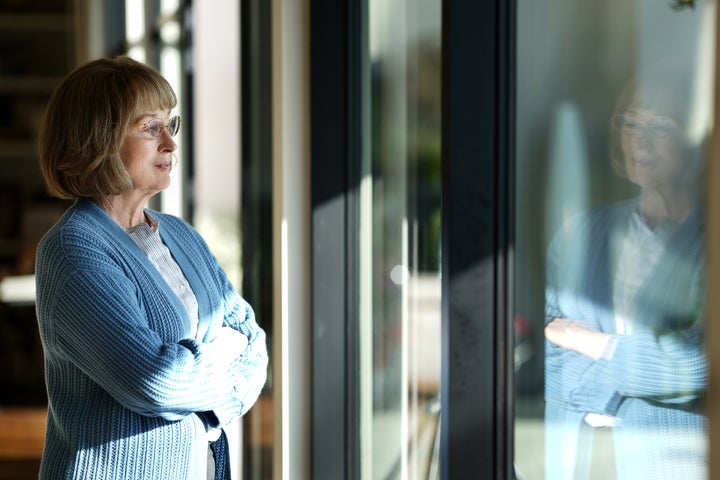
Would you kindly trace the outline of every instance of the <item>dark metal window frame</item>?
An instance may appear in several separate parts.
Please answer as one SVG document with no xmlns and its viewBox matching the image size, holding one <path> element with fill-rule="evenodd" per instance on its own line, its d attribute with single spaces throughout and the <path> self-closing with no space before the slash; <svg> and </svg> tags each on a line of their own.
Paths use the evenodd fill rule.
<svg viewBox="0 0 720 480">
<path fill-rule="evenodd" d="M 444 0 L 443 5 L 443 151 L 442 323 L 443 341 L 441 392 L 441 478 L 512 478 L 512 366 L 511 291 L 512 191 L 514 63 L 514 1 Z"/>
<path fill-rule="evenodd" d="M 358 264 L 358 192 L 361 157 L 361 90 L 364 0 L 314 0 L 310 7 L 311 158 L 312 286 L 312 455 L 311 464 L 312 478 L 359 478 L 358 379 L 356 341 L 358 334 L 358 298 L 356 284 Z"/>
<path fill-rule="evenodd" d="M 514 61 L 514 1 L 443 0 L 443 85 L 442 152 L 443 172 L 442 283 L 441 478 L 512 478 L 512 360 L 511 297 L 512 185 Z M 312 478 L 359 478 L 357 341 L 358 337 L 357 291 L 358 247 L 357 191 L 362 151 L 362 64 L 366 13 L 364 0 L 315 0 L 311 2 L 310 23 L 311 139 L 312 307 Z"/>
<path fill-rule="evenodd" d="M 272 60 L 272 2 L 264 0 L 243 0 L 240 4 L 241 87 L 242 185 L 241 207 L 243 280 L 242 293 L 252 304 L 258 319 L 266 333 L 271 363 L 280 357 L 272 351 L 274 334 L 273 327 L 273 274 L 274 270 L 272 210 L 273 192 L 273 163 Z M 257 406 L 249 412 L 243 426 L 246 440 L 243 444 L 243 478 L 250 479 L 261 478 L 273 469 L 271 448 L 249 441 L 267 413 L 259 410 Z M 268 381 L 261 395 L 274 396 L 274 387 L 272 381 Z"/>
</svg>

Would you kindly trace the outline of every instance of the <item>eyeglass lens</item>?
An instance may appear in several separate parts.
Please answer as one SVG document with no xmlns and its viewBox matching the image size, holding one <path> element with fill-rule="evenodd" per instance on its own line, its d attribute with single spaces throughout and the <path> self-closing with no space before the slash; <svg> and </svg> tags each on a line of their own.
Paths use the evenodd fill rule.
<svg viewBox="0 0 720 480">
<path fill-rule="evenodd" d="M 613 126 L 618 132 L 629 135 L 635 135 L 641 132 L 650 134 L 658 138 L 662 138 L 677 134 L 679 131 L 679 127 L 672 119 L 665 117 L 655 117 L 645 120 L 641 120 L 629 115 L 620 114 L 615 116 L 612 121 Z"/>
<path fill-rule="evenodd" d="M 174 137 L 178 133 L 180 128 L 181 120 L 180 116 L 177 115 L 170 118 L 166 125 L 161 119 L 154 119 L 147 123 L 147 129 L 150 134 L 154 137 L 159 137 L 161 134 L 163 129 L 167 128 L 169 134 Z"/>
</svg>

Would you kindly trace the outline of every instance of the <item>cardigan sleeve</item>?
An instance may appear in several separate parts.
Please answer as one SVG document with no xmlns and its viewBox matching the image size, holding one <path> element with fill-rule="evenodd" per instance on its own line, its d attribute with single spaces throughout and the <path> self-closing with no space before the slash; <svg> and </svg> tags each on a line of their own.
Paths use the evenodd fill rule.
<svg viewBox="0 0 720 480">
<path fill-rule="evenodd" d="M 619 394 L 625 397 L 641 397 L 656 402 L 671 405 L 692 402 L 702 397 L 708 382 L 708 369 L 705 351 L 705 258 L 702 239 L 702 225 L 693 214 L 682 226 L 667 244 L 665 253 L 638 294 L 634 312 L 634 330 L 628 335 L 614 335 L 611 353 L 584 374 L 596 384 L 614 385 Z M 589 393 L 577 390 L 574 397 L 583 398 Z"/>
<path fill-rule="evenodd" d="M 232 376 L 232 387 L 239 406 L 220 403 L 203 417 L 210 427 L 222 427 L 239 415 L 244 415 L 255 403 L 266 381 L 268 361 L 265 332 L 259 325 L 251 306 L 237 291 L 202 237 L 197 231 L 177 218 L 164 215 L 163 218 L 174 228 L 174 232 L 183 240 L 177 245 L 185 249 L 192 245 L 190 250 L 195 254 L 194 259 L 199 260 L 202 266 L 197 265 L 199 270 L 207 273 L 205 287 L 213 301 L 213 309 L 221 310 L 222 326 L 228 326 L 244 334 L 248 339 L 248 344 L 244 352 L 229 365 Z M 220 328 L 219 323 L 213 328 Z"/>
<path fill-rule="evenodd" d="M 579 412 L 613 414 L 617 406 L 618 397 L 617 386 L 612 376 L 606 378 L 606 382 L 600 382 L 593 374 L 606 360 L 594 360 L 575 351 L 563 348 L 545 340 L 545 401 Z M 552 302 L 552 293 L 548 295 L 549 301 L 546 311 L 546 323 L 555 318 L 562 318 L 567 316 Z"/>
<path fill-rule="evenodd" d="M 88 268 L 66 276 L 64 281 L 51 287 L 54 292 L 45 300 L 39 295 L 38 314 L 43 324 L 46 348 L 50 350 L 53 358 L 71 363 L 125 407 L 143 415 L 156 416 L 169 420 L 179 420 L 192 413 L 220 408 L 239 416 L 242 404 L 235 387 L 237 373 L 222 361 L 210 344 L 196 344 L 164 342 L 156 332 L 149 328 L 138 306 L 138 286 L 126 276 L 107 268 Z"/>
<path fill-rule="evenodd" d="M 680 404 L 700 398 L 707 384 L 708 372 L 704 349 L 702 323 L 698 322 L 687 330 L 657 334 L 650 332 L 641 332 L 614 337 L 616 343 L 612 357 L 597 362 L 582 375 L 588 381 L 593 381 L 595 385 L 611 385 L 623 396 L 648 398 L 661 403 Z M 592 393 L 590 390 L 574 389 L 573 398 L 579 402 Z"/>
<path fill-rule="evenodd" d="M 256 324 L 254 312 L 250 305 L 235 294 L 237 303 L 240 311 L 236 313 L 242 313 L 242 320 L 237 323 L 228 323 L 228 325 L 238 330 L 247 336 L 249 340 L 248 346 L 241 356 L 236 359 L 232 366 L 237 378 L 236 389 L 241 400 L 242 408 L 242 414 L 245 414 L 256 401 L 266 381 L 268 361 L 266 346 L 266 337 L 264 331 Z"/>
<path fill-rule="evenodd" d="M 640 397 L 661 403 L 680 404 L 700 398 L 707 384 L 708 375 L 704 347 L 703 307 L 704 289 L 702 270 L 703 264 L 695 230 L 689 229 L 689 235 L 676 237 L 684 242 L 672 252 L 680 251 L 685 255 L 667 256 L 659 274 L 657 269 L 649 280 L 647 292 L 653 295 L 637 312 L 634 331 L 628 335 L 612 335 L 610 347 L 602 358 L 594 361 L 579 354 L 548 343 L 546 353 L 546 392 L 550 400 L 558 401 L 571 408 L 601 413 L 614 413 L 621 397 Z M 563 245 L 564 236 L 553 242 L 548 252 L 546 304 L 546 322 L 556 317 L 564 317 L 585 321 L 593 315 L 583 315 L 593 309 L 577 308 L 582 301 L 572 282 L 560 280 L 559 267 L 572 265 L 572 250 Z M 605 331 L 589 321 L 585 326 L 596 331 Z M 668 324 L 676 328 L 659 328 L 655 326 Z M 602 314 L 595 304 L 596 315 Z"/>
<path fill-rule="evenodd" d="M 223 325 L 236 329 L 248 338 L 248 345 L 244 352 L 230 366 L 233 373 L 235 393 L 240 403 L 240 415 L 244 415 L 254 404 L 259 396 L 266 381 L 268 361 L 265 332 L 257 323 L 254 311 L 248 302 L 239 295 L 217 262 L 213 259 L 216 277 L 219 282 L 223 298 Z M 218 408 L 213 411 L 218 420 L 218 426 L 227 425 L 237 414 L 234 409 L 226 410 Z"/>
<path fill-rule="evenodd" d="M 223 427 L 228 424 L 238 416 L 243 415 L 253 406 L 259 396 L 266 381 L 268 360 L 265 333 L 256 322 L 253 309 L 243 298 L 239 296 L 228 281 L 225 302 L 225 318 L 223 324 L 241 332 L 248 338 L 248 344 L 244 352 L 229 365 L 232 379 L 229 385 L 233 388 L 237 403 L 220 403 L 203 417 L 206 423 L 213 428 Z"/>
<path fill-rule="evenodd" d="M 582 251 L 570 247 L 579 242 L 584 247 L 589 237 L 588 230 L 590 223 L 588 217 L 579 215 L 571 219 L 554 237 L 548 249 L 546 261 L 545 312 L 545 325 L 556 318 L 569 318 L 582 323 L 584 327 L 598 331 L 603 331 L 596 317 L 588 313 L 598 310 L 596 305 L 581 305 L 584 299 L 573 290 L 581 281 L 580 276 L 586 274 L 583 265 L 585 258 L 575 258 Z M 598 362 L 575 351 L 563 348 L 545 339 L 545 400 L 549 402 L 579 412 L 613 414 L 617 403 L 617 392 L 614 382 L 599 383 L 588 373 L 596 366 Z M 583 396 L 575 394 L 579 392 L 593 392 Z"/>
</svg>

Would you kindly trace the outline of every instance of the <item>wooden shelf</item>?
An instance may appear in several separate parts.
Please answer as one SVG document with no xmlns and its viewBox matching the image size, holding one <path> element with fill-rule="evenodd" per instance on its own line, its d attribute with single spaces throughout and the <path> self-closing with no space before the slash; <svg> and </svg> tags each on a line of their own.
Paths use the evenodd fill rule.
<svg viewBox="0 0 720 480">
<path fill-rule="evenodd" d="M 0 407 L 0 444 L 0 459 L 7 460 L 36 459 L 41 457 L 44 443 L 47 412 L 47 407 Z"/>
</svg>

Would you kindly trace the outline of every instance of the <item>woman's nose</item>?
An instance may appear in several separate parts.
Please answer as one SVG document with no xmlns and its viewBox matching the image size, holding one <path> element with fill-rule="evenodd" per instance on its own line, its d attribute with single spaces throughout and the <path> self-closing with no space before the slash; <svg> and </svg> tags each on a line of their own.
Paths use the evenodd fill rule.
<svg viewBox="0 0 720 480">
<path fill-rule="evenodd" d="M 160 150 L 164 152 L 172 152 L 177 149 L 177 145 L 172 137 L 167 130 L 168 129 L 163 129 L 161 135 L 162 140 L 160 146 Z"/>
<path fill-rule="evenodd" d="M 635 133 L 633 138 L 633 142 L 634 148 L 639 149 L 645 151 L 652 151 L 654 147 L 655 138 L 652 132 L 646 129 L 642 129 Z"/>
</svg>

